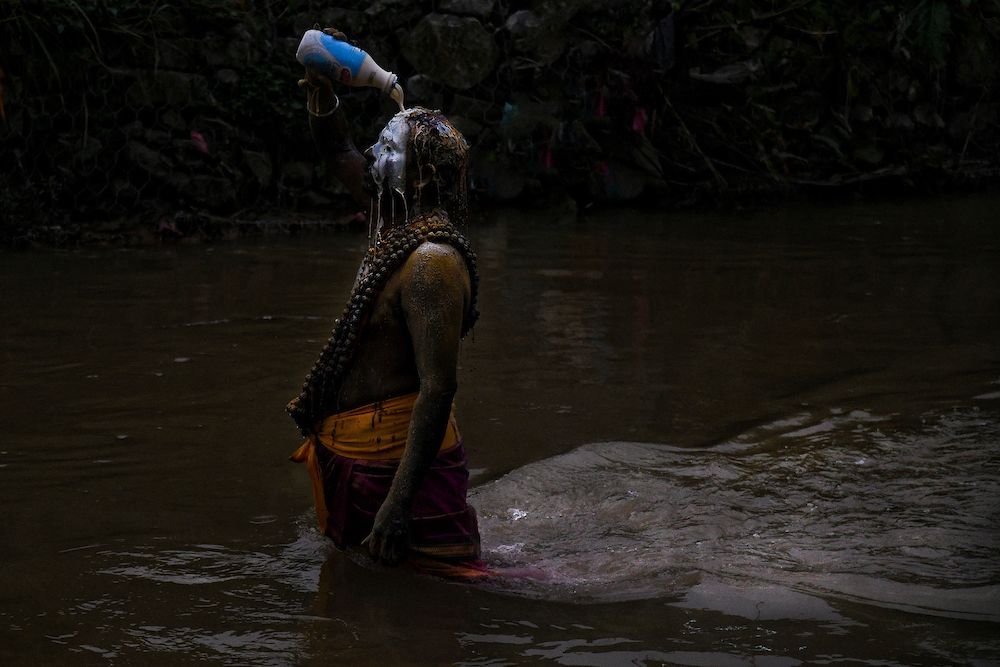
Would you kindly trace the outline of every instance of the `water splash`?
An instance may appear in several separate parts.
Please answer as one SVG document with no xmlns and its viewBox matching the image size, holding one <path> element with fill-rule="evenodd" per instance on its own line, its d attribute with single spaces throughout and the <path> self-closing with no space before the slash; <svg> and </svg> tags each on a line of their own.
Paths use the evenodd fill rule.
<svg viewBox="0 0 1000 667">
<path fill-rule="evenodd" d="M 546 580 L 504 582 L 506 590 L 526 595 L 592 601 L 688 596 L 700 589 L 769 586 L 852 599 L 932 614 L 1000 620 L 1000 562 L 997 558 L 1000 528 L 1000 423 L 975 409 L 925 417 L 917 430 L 903 428 L 895 420 L 858 411 L 836 410 L 822 416 L 804 413 L 765 424 L 716 448 L 693 449 L 646 443 L 614 442 L 585 445 L 566 454 L 527 465 L 471 493 L 479 513 L 486 558 L 504 567 L 534 566 L 548 575 Z"/>
</svg>

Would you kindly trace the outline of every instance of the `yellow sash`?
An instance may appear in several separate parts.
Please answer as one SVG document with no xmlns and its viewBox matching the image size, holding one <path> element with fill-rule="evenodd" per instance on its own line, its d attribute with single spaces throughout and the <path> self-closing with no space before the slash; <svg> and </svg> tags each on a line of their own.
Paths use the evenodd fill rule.
<svg viewBox="0 0 1000 667">
<path fill-rule="evenodd" d="M 316 434 L 308 436 L 290 458 L 294 462 L 306 462 L 312 482 L 317 514 L 321 530 L 325 532 L 329 513 L 326 507 L 322 473 L 316 453 L 317 443 L 331 452 L 348 458 L 366 460 L 400 460 L 405 448 L 413 407 L 418 394 L 414 393 L 388 399 L 329 416 L 322 422 Z M 453 405 L 447 428 L 438 453 L 454 448 L 460 439 Z"/>
</svg>

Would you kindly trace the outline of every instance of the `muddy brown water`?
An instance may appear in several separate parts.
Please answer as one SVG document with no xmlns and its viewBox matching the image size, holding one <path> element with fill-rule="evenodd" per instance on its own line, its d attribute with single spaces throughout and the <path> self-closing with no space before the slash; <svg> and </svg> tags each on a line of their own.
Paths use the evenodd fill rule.
<svg viewBox="0 0 1000 667">
<path fill-rule="evenodd" d="M 495 564 L 537 568 L 546 578 L 470 587 L 377 568 L 335 550 L 315 532 L 306 470 L 286 460 L 299 441 L 282 409 L 316 355 L 349 288 L 364 239 L 350 233 L 161 248 L 0 253 L 0 508 L 0 659 L 5 664 L 329 664 L 598 665 L 997 664 L 1000 655 L 1000 199 L 987 197 L 901 203 L 798 206 L 749 214 L 594 212 L 580 220 L 512 211 L 492 212 L 471 231 L 481 257 L 483 319 L 462 348 L 458 414 L 470 457 L 486 557 Z"/>
</svg>

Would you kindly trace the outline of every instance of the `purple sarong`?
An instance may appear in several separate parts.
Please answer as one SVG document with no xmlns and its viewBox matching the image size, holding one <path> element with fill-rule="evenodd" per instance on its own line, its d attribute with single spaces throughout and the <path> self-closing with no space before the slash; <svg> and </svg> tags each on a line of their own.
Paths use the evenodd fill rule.
<svg viewBox="0 0 1000 667">
<path fill-rule="evenodd" d="M 410 553 L 406 562 L 420 571 L 451 577 L 474 577 L 489 574 L 480 557 L 480 541 L 475 510 L 465 502 L 469 475 L 464 447 L 460 444 L 439 453 L 427 471 L 412 506 L 411 517 Z M 333 453 L 323 447 L 317 447 L 316 452 L 322 475 L 324 499 L 329 512 L 326 533 L 341 548 L 356 546 L 371 532 L 375 516 L 387 495 L 398 466 L 398 460 L 373 461 L 350 458 Z"/>
</svg>

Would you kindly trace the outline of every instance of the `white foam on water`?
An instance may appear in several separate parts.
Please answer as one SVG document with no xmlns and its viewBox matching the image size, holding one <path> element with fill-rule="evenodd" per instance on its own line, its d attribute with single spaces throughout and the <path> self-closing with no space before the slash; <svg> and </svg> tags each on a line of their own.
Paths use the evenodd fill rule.
<svg viewBox="0 0 1000 667">
<path fill-rule="evenodd" d="M 696 600 L 728 599 L 730 612 L 763 599 L 796 601 L 784 607 L 823 616 L 821 599 L 804 604 L 799 596 L 834 596 L 935 615 L 1000 620 L 996 586 L 1000 580 L 1000 424 L 991 416 L 970 410 L 925 416 L 919 431 L 909 430 L 890 419 L 847 408 L 819 416 L 799 415 L 759 427 L 720 448 L 691 449 L 631 441 L 588 444 L 565 454 L 529 464 L 471 492 L 471 501 L 478 509 L 485 557 L 499 567 L 539 569 L 543 578 L 503 581 L 501 588 L 515 594 L 589 602 L 663 597 L 694 605 Z"/>
</svg>

